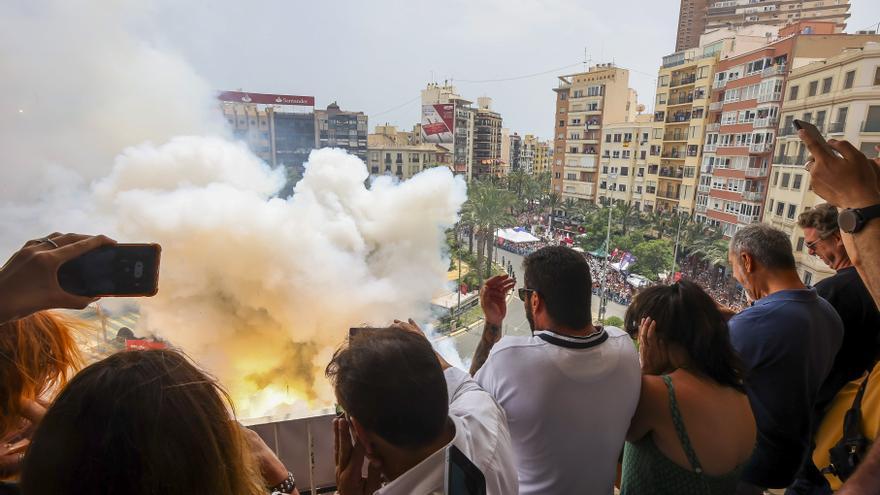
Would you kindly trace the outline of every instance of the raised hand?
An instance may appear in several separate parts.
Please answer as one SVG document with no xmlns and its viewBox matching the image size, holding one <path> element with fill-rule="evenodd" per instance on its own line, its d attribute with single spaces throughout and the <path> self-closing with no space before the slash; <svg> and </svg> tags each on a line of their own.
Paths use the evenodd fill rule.
<svg viewBox="0 0 880 495">
<path fill-rule="evenodd" d="M 844 208 L 861 208 L 880 203 L 880 166 L 875 160 L 871 160 L 847 141 L 828 140 L 827 145 L 804 130 L 800 130 L 798 134 L 812 155 L 812 159 L 805 167 L 811 175 L 813 188 L 816 193 L 831 204 Z M 841 156 L 834 155 L 832 149 L 838 152 Z"/>
<path fill-rule="evenodd" d="M 484 315 L 485 320 L 487 325 L 494 325 L 500 327 L 506 315 L 507 309 L 506 299 L 508 292 L 514 288 L 516 281 L 507 275 L 497 275 L 487 280 L 484 284 L 480 291 L 480 302 Z"/>
</svg>

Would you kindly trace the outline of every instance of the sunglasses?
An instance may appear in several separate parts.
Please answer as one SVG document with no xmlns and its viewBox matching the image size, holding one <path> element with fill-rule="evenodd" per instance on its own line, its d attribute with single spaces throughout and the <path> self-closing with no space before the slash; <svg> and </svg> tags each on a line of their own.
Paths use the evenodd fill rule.
<svg viewBox="0 0 880 495">
<path fill-rule="evenodd" d="M 521 301 L 526 302 L 530 293 L 537 292 L 533 289 L 525 288 L 519 288 L 518 291 L 518 296 Z"/>
</svg>

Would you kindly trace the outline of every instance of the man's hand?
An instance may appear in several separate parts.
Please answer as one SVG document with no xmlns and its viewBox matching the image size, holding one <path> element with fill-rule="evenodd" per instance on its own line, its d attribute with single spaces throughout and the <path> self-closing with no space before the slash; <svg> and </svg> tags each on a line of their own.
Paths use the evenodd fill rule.
<svg viewBox="0 0 880 495">
<path fill-rule="evenodd" d="M 358 443 L 352 444 L 348 421 L 344 418 L 336 418 L 334 421 L 335 441 L 336 474 L 337 494 L 342 495 L 371 495 L 381 487 L 381 474 L 378 468 L 371 463 L 368 467 L 368 478 L 362 478 L 362 470 L 365 457 L 365 449 Z"/>
<path fill-rule="evenodd" d="M 842 155 L 838 157 L 819 141 L 804 130 L 797 133 L 812 155 L 813 161 L 806 166 L 811 175 L 813 190 L 829 203 L 842 208 L 861 208 L 880 203 L 880 164 L 868 158 L 847 141 L 828 140 L 828 146 Z"/>
<path fill-rule="evenodd" d="M 420 336 L 426 340 L 429 340 L 426 335 L 411 317 L 407 322 L 400 321 L 395 319 L 392 327 L 401 329 Z M 442 369 L 447 369 L 452 367 L 443 357 L 442 355 L 435 351 L 435 355 L 440 363 Z"/>
<path fill-rule="evenodd" d="M 487 280 L 484 284 L 480 291 L 480 303 L 483 311 L 486 324 L 500 327 L 506 315 L 507 308 L 506 299 L 508 292 L 515 287 L 516 281 L 507 275 L 497 275 Z"/>
<path fill-rule="evenodd" d="M 115 244 L 115 241 L 104 236 L 94 236 L 53 233 L 45 238 L 29 241 L 7 261 L 0 271 L 0 323 L 27 316 L 38 311 L 57 308 L 81 309 L 98 299 L 69 294 L 58 285 L 57 273 L 60 266 L 70 260 L 101 246 Z"/>
</svg>

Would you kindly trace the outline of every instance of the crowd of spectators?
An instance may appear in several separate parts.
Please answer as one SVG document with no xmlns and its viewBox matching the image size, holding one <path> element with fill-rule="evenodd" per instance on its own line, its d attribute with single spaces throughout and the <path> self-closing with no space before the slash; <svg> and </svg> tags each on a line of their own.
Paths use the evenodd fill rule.
<svg viewBox="0 0 880 495">
<path fill-rule="evenodd" d="M 339 406 L 335 432 L 336 488 L 340 495 L 464 493 L 448 482 L 450 455 L 461 454 L 480 472 L 479 481 L 489 495 L 564 493 L 638 494 L 765 494 L 767 489 L 786 489 L 788 494 L 829 494 L 834 483 L 840 495 L 880 494 L 880 441 L 880 391 L 878 353 L 880 286 L 880 166 L 845 141 L 824 143 L 799 131 L 814 159 L 807 163 L 815 193 L 837 207 L 798 219 L 808 238 L 807 248 L 837 273 L 813 289 L 799 279 L 788 234 L 758 223 L 738 230 L 730 241 L 730 265 L 752 304 L 737 313 L 719 305 L 700 285 L 686 279 L 650 287 L 634 295 L 622 329 L 591 322 L 594 261 L 561 245 L 541 248 L 526 257 L 521 285 L 505 274 L 489 278 L 479 292 L 485 323 L 469 372 L 454 368 L 437 354 L 413 320 L 350 332 L 325 368 Z M 0 476 L 18 481 L 0 484 L 0 492 L 97 494 L 224 494 L 297 493 L 295 478 L 259 436 L 235 422 L 232 405 L 218 383 L 176 350 L 122 351 L 79 371 L 67 324 L 45 312 L 55 308 L 83 308 L 96 299 L 68 294 L 57 284 L 60 265 L 113 240 L 107 238 L 58 233 L 27 242 L 0 270 L 0 391 L 4 392 L 0 438 Z M 516 289 L 532 331 L 529 336 L 504 336 L 508 294 Z"/>
</svg>

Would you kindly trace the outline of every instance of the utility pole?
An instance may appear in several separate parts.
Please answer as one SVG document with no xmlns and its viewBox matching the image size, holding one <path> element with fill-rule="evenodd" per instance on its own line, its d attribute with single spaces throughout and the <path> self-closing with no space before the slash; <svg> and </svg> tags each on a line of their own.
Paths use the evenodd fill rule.
<svg viewBox="0 0 880 495">
<path fill-rule="evenodd" d="M 677 254 L 679 247 L 681 228 L 683 221 L 684 217 L 681 212 L 677 211 L 676 213 L 679 221 L 677 231 L 676 238 L 672 260 L 671 266 L 670 277 L 674 279 L 676 263 Z"/>
<path fill-rule="evenodd" d="M 609 193 L 607 204 L 608 212 L 608 220 L 605 247 L 605 261 L 603 265 L 602 276 L 602 282 L 600 292 L 599 321 L 603 321 L 607 310 L 607 272 L 609 263 L 610 243 L 613 203 L 612 197 Z M 613 173 L 608 175 L 610 182 L 608 186 L 610 190 L 612 184 L 614 184 L 618 175 Z"/>
</svg>

